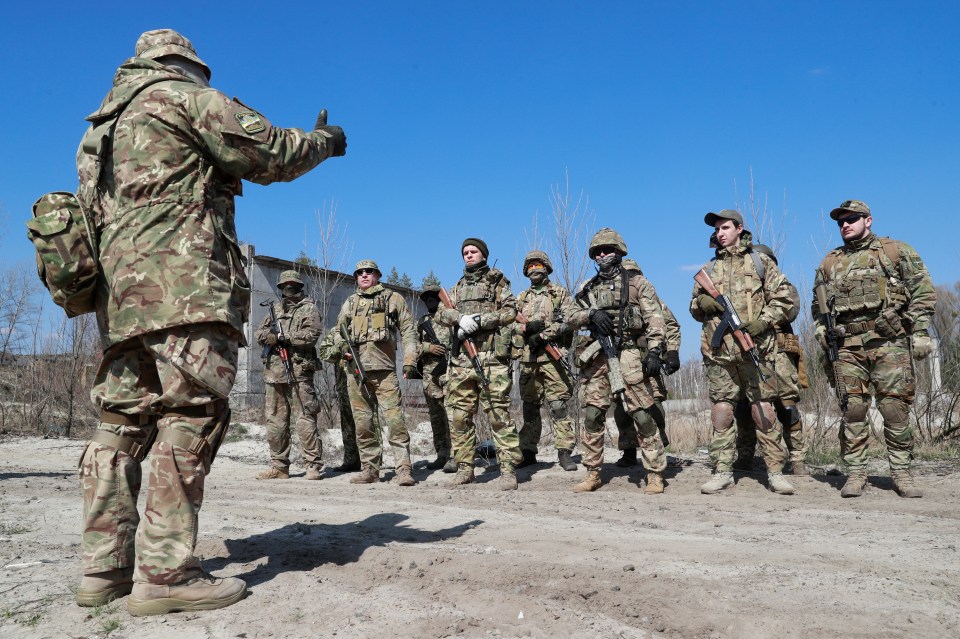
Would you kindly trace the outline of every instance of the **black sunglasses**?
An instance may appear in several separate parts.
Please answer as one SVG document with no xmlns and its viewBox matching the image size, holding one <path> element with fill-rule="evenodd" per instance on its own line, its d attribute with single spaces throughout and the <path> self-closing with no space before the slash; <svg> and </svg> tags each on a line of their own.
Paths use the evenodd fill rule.
<svg viewBox="0 0 960 639">
<path fill-rule="evenodd" d="M 357 271 L 356 271 L 355 275 L 365 274 L 373 274 L 379 272 L 375 269 L 369 268 L 364 268 Z"/>
<path fill-rule="evenodd" d="M 862 218 L 865 218 L 866 216 L 862 214 L 852 215 L 843 217 L 836 220 L 838 227 L 842 227 L 846 224 L 852 224 Z"/>
</svg>

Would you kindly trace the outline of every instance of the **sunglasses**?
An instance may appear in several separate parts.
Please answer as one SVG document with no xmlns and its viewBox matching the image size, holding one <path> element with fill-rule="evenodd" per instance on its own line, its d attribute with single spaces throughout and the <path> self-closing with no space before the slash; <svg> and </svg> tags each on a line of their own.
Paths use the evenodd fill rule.
<svg viewBox="0 0 960 639">
<path fill-rule="evenodd" d="M 838 227 L 842 227 L 846 224 L 855 224 L 858 220 L 867 217 L 861 214 L 856 214 L 837 219 L 837 223 Z"/>
<path fill-rule="evenodd" d="M 376 269 L 368 268 L 364 268 L 357 271 L 356 271 L 355 275 L 365 275 L 374 274 L 378 272 Z"/>
</svg>

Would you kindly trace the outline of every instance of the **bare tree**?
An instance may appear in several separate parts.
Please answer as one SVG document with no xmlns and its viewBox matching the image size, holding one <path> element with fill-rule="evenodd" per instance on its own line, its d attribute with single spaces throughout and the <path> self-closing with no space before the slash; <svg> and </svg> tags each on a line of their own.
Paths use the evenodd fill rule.
<svg viewBox="0 0 960 639">
<path fill-rule="evenodd" d="M 746 213 L 752 221 L 751 231 L 755 243 L 762 243 L 768 245 L 781 260 L 786 250 L 786 244 L 787 234 L 785 224 L 788 218 L 788 211 L 786 201 L 786 191 L 784 191 L 782 209 L 778 216 L 769 206 L 769 198 L 767 193 L 759 194 L 757 190 L 752 165 L 749 169 L 749 187 L 746 201 L 741 201 L 739 196 L 736 178 L 734 182 L 735 206 L 741 213 Z"/>
</svg>

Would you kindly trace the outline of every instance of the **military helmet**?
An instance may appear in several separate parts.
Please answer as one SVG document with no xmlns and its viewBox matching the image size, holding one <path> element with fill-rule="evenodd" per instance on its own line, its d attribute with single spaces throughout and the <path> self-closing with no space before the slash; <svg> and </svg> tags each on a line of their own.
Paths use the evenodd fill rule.
<svg viewBox="0 0 960 639">
<path fill-rule="evenodd" d="M 208 80 L 212 77 L 210 69 L 198 56 L 191 42 L 185 37 L 176 31 L 169 29 L 161 29 L 144 32 L 137 41 L 134 56 L 154 60 L 165 56 L 176 55 L 198 64 L 203 68 Z"/>
<path fill-rule="evenodd" d="M 523 266 L 523 274 L 527 276 L 527 267 L 530 262 L 541 262 L 546 268 L 548 276 L 553 272 L 552 264 L 548 256 L 545 252 L 538 250 L 535 250 L 528 252 L 524 259 Z"/>
<path fill-rule="evenodd" d="M 442 288 L 438 285 L 433 284 L 429 284 L 424 286 L 418 296 L 422 299 L 429 295 L 433 295 L 437 296 Z"/>
<path fill-rule="evenodd" d="M 632 259 L 628 258 L 627 259 L 623 259 L 621 263 L 623 268 L 626 270 L 635 271 L 642 275 L 643 272 L 638 263 Z"/>
<path fill-rule="evenodd" d="M 847 200 L 843 202 L 836 208 L 831 211 L 830 216 L 832 219 L 837 220 L 843 213 L 858 213 L 864 216 L 871 216 L 871 212 L 869 207 L 865 202 L 857 200 Z"/>
<path fill-rule="evenodd" d="M 779 265 L 778 260 L 772 249 L 768 246 L 763 244 L 754 244 L 752 247 L 754 251 L 765 254 L 773 260 L 775 264 Z"/>
<path fill-rule="evenodd" d="M 365 269 L 372 269 L 376 271 L 378 275 L 382 276 L 382 273 L 379 268 L 376 262 L 372 260 L 360 260 L 356 265 L 354 271 L 354 276 L 358 275 L 360 270 Z"/>
<path fill-rule="evenodd" d="M 593 237 L 590 243 L 588 253 L 591 260 L 596 257 L 595 253 L 596 249 L 605 246 L 612 246 L 618 250 L 623 256 L 627 255 L 627 245 L 619 233 L 609 227 L 603 227 Z"/>
<path fill-rule="evenodd" d="M 281 273 L 277 281 L 277 287 L 281 288 L 286 284 L 297 284 L 302 287 L 304 283 L 299 273 L 294 270 L 286 270 Z"/>
</svg>

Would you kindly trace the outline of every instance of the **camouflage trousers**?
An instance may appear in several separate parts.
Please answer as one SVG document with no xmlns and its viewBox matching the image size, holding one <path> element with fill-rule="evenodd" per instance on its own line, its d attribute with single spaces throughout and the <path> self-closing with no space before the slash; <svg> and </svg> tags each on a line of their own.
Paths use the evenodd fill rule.
<svg viewBox="0 0 960 639">
<path fill-rule="evenodd" d="M 444 391 L 442 387 L 429 371 L 432 367 L 424 366 L 423 383 L 424 396 L 430 419 L 435 449 L 438 457 L 450 457 L 451 451 L 451 442 L 450 429 L 444 402 Z"/>
<path fill-rule="evenodd" d="M 477 442 L 476 429 L 474 417 L 479 405 L 484 411 L 490 424 L 501 468 L 512 469 L 522 459 L 517 430 L 510 417 L 510 394 L 512 383 L 509 365 L 504 361 L 497 359 L 492 352 L 479 352 L 480 365 L 489 381 L 489 389 L 484 389 L 476 370 L 464 354 L 452 359 L 447 372 L 445 405 L 450 425 L 453 454 L 456 462 L 473 464 Z"/>
<path fill-rule="evenodd" d="M 875 395 L 878 409 L 883 419 L 884 438 L 891 470 L 909 469 L 913 456 L 914 434 L 909 417 L 909 410 L 915 396 L 915 383 L 907 338 L 903 337 L 893 341 L 875 340 L 864 346 L 842 347 L 839 352 L 838 372 L 849 396 L 847 411 L 843 415 L 841 435 L 841 456 L 845 465 L 852 469 L 865 469 L 867 462 L 866 452 L 869 435 L 868 409 L 872 390 Z"/>
<path fill-rule="evenodd" d="M 366 390 L 362 391 L 354 375 L 347 375 L 348 393 L 356 429 L 356 438 L 361 464 L 368 466 L 379 472 L 383 461 L 382 442 L 382 434 L 379 421 L 375 417 L 380 409 L 387 427 L 388 442 L 392 450 L 395 466 L 411 465 L 409 448 L 410 436 L 404 421 L 398 377 L 395 371 L 367 371 Z"/>
<path fill-rule="evenodd" d="M 572 395 L 572 385 L 565 370 L 550 360 L 549 362 L 522 362 L 520 366 L 519 384 L 522 403 L 524 424 L 519 433 L 519 443 L 521 451 L 537 452 L 542 433 L 541 407 L 545 401 L 550 411 L 554 436 L 554 445 L 557 450 L 572 450 L 575 445 L 575 431 L 573 421 L 568 414 L 567 403 Z"/>
<path fill-rule="evenodd" d="M 637 424 L 634 420 L 626 411 L 622 402 L 617 401 L 614 406 L 614 419 L 618 432 L 618 449 L 623 450 L 641 447 L 642 443 Z M 649 409 L 634 413 L 637 419 L 644 422 L 648 420 L 652 421 L 658 431 L 661 441 L 665 447 L 670 445 L 665 429 L 665 413 L 661 402 L 657 400 Z M 650 425 L 644 424 L 644 432 L 650 432 Z"/>
<path fill-rule="evenodd" d="M 226 324 L 198 324 L 145 334 L 114 345 L 104 353 L 91 395 L 94 402 L 104 411 L 98 430 L 84 451 L 79 464 L 79 477 L 83 495 L 83 524 L 81 554 L 84 575 L 120 568 L 135 567 L 134 582 L 172 585 L 183 580 L 184 573 L 200 564 L 194 553 L 206 474 L 230 419 L 226 400 L 234 383 L 240 335 Z M 151 453 L 144 519 L 138 515 L 137 502 L 141 486 L 141 461 L 149 449 Z"/>
<path fill-rule="evenodd" d="M 643 464 L 648 471 L 663 472 L 667 462 L 665 449 L 659 434 L 655 416 L 657 387 L 655 378 L 646 378 L 643 374 L 641 351 L 637 349 L 628 349 L 621 352 L 619 358 L 626 389 L 621 399 L 622 409 L 636 425 L 637 436 Z M 599 355 L 580 374 L 585 378 L 580 391 L 584 412 L 584 421 L 580 444 L 584 466 L 589 470 L 599 469 L 603 462 L 606 427 L 606 414 L 613 400 L 605 355 Z"/>
<path fill-rule="evenodd" d="M 271 466 L 285 470 L 290 467 L 291 437 L 291 422 L 294 423 L 303 453 L 304 465 L 319 470 L 323 467 L 322 456 L 322 441 L 317 426 L 317 417 L 319 407 L 311 371 L 306 371 L 311 376 L 298 379 L 296 385 L 284 384 L 266 384 L 265 403 L 265 412 L 267 425 L 266 434 L 271 456 Z"/>
<path fill-rule="evenodd" d="M 793 462 L 801 462 L 805 461 L 808 444 L 807 435 L 800 412 L 795 400 L 777 397 L 773 404 L 775 412 L 782 429 L 782 435 L 789 458 Z M 742 399 L 736 406 L 734 412 L 737 432 L 736 439 L 737 457 L 741 459 L 750 459 L 754 457 L 757 441 L 756 427 L 753 422 L 750 404 Z"/>
<path fill-rule="evenodd" d="M 340 417 L 340 424 L 343 446 L 343 465 L 360 464 L 360 458 L 356 435 L 356 428 L 349 396 L 347 380 L 349 373 L 337 364 L 334 368 L 335 387 L 337 395 Z M 379 433 L 379 425 L 378 416 L 373 414 L 375 428 Z"/>
</svg>

